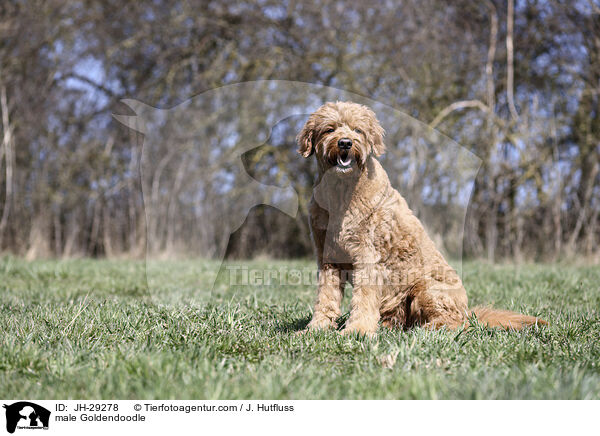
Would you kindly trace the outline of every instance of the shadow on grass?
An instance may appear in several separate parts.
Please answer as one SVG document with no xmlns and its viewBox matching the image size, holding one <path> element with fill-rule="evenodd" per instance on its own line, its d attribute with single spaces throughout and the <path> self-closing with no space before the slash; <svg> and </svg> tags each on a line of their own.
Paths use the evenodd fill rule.
<svg viewBox="0 0 600 436">
<path fill-rule="evenodd" d="M 311 319 L 311 315 L 301 317 L 289 320 L 282 321 L 276 328 L 277 331 L 284 333 L 291 333 L 300 331 L 306 328 Z"/>
<path fill-rule="evenodd" d="M 312 317 L 311 315 L 307 315 L 302 317 L 284 321 L 276 328 L 277 331 L 285 333 L 297 332 L 301 331 L 305 329 L 309 323 Z M 336 330 L 342 330 L 344 327 L 346 322 L 349 317 L 349 313 L 345 313 L 336 320 L 338 326 Z"/>
</svg>

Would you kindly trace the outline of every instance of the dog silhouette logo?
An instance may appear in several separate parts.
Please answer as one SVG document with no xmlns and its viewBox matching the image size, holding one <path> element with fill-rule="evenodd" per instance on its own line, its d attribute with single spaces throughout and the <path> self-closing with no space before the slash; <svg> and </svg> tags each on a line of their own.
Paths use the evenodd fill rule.
<svg viewBox="0 0 600 436">
<path fill-rule="evenodd" d="M 22 429 L 48 429 L 50 416 L 51 412 L 43 407 L 31 402 L 21 401 L 23 402 L 17 402 L 10 405 L 2 405 L 6 410 L 6 428 L 9 433 L 14 433 L 17 428 Z"/>
</svg>

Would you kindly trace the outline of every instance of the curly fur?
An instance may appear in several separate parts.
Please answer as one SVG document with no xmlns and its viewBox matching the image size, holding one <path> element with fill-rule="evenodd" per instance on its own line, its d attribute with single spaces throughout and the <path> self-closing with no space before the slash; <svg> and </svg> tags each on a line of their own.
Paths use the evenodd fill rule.
<svg viewBox="0 0 600 436">
<path fill-rule="evenodd" d="M 384 132 L 373 111 L 365 106 L 349 102 L 329 103 L 324 105 L 311 115 L 297 137 L 298 150 L 305 158 L 315 154 L 318 164 L 318 175 L 309 207 L 311 233 L 314 242 L 320 274 L 317 300 L 308 329 L 337 328 L 336 320 L 341 314 L 340 308 L 346 282 L 350 282 L 353 286 L 350 316 L 342 333 L 374 334 L 380 321 L 387 327 L 401 327 L 424 326 L 430 328 L 455 328 L 468 323 L 468 319 L 473 313 L 480 322 L 492 326 L 517 329 L 527 325 L 547 323 L 534 317 L 485 308 L 468 309 L 467 295 L 459 276 L 447 263 L 399 192 L 392 188 L 386 173 L 376 158 L 386 150 L 383 141 Z M 353 142 L 349 150 L 340 149 L 339 143 L 341 139 Z"/>
</svg>

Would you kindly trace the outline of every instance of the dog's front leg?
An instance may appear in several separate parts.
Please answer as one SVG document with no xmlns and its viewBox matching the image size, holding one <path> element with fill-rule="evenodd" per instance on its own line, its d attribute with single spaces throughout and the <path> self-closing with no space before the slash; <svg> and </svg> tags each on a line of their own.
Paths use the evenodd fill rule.
<svg viewBox="0 0 600 436">
<path fill-rule="evenodd" d="M 337 328 L 336 320 L 341 314 L 341 303 L 344 293 L 345 281 L 341 275 L 340 269 L 332 265 L 323 265 L 320 270 L 319 279 L 319 285 L 317 299 L 314 310 L 312 319 L 306 328 L 311 329 L 333 329 Z"/>
<path fill-rule="evenodd" d="M 374 275 L 375 269 L 370 265 L 355 266 L 353 285 L 353 293 L 351 303 L 351 313 L 342 334 L 346 334 L 357 333 L 370 336 L 375 334 L 380 317 L 380 288 Z"/>
</svg>

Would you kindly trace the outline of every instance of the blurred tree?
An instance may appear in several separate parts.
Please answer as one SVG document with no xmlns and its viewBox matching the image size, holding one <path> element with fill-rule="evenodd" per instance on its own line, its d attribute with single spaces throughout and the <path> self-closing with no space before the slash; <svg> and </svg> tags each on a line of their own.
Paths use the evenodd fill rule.
<svg viewBox="0 0 600 436">
<path fill-rule="evenodd" d="M 0 104 L 2 132 L 0 151 L 0 250 L 34 257 L 88 255 L 94 256 L 143 255 L 148 239 L 152 253 L 184 253 L 190 242 L 201 244 L 207 257 L 216 251 L 215 243 L 193 224 L 200 218 L 220 226 L 211 208 L 197 209 L 183 194 L 193 189 L 192 180 L 203 181 L 202 203 L 217 204 L 219 196 L 214 183 L 228 167 L 199 168 L 189 154 L 166 153 L 143 163 L 148 170 L 140 174 L 142 137 L 112 120 L 111 113 L 128 113 L 121 98 L 135 98 L 157 107 L 169 108 L 203 91 L 234 83 L 263 79 L 295 80 L 330 86 L 360 94 L 399 109 L 437 129 L 471 150 L 483 160 L 471 201 L 465 233 L 465 254 L 490 258 L 553 258 L 576 255 L 598 256 L 600 197 L 600 6 L 598 1 L 489 0 L 481 3 L 460 0 L 450 4 L 436 0 L 389 2 L 265 0 L 238 1 L 223 0 L 128 2 L 90 0 L 8 1 L 0 4 Z M 305 211 L 314 169 L 310 163 L 292 154 L 294 134 L 303 122 L 299 117 L 284 124 L 288 133 L 244 155 L 245 168 L 259 180 L 276 184 L 289 180 L 301 195 L 300 216 L 294 220 L 269 207 L 256 207 L 230 241 L 229 255 L 240 257 L 262 254 L 284 257 L 311 254 Z M 422 166 L 406 165 L 407 199 L 418 215 L 436 205 L 423 201 L 427 193 L 440 193 L 435 201 L 451 205 L 461 193 L 451 190 L 433 156 L 419 154 L 417 147 L 398 150 L 398 162 L 418 161 Z M 157 217 L 146 225 L 144 200 L 156 206 Z M 448 222 L 440 219 L 431 231 L 440 235 L 448 232 Z M 251 113 L 240 124 L 253 122 Z"/>
</svg>

